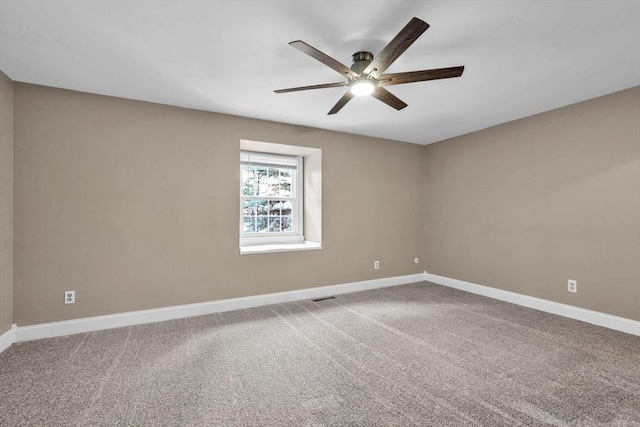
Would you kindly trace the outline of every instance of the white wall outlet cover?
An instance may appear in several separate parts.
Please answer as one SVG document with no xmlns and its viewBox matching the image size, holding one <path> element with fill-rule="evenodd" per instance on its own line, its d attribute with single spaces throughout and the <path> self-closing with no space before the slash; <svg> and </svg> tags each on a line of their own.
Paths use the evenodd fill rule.
<svg viewBox="0 0 640 427">
<path fill-rule="evenodd" d="M 75 302 L 75 291 L 65 291 L 64 294 L 64 304 L 74 304 Z"/>
<path fill-rule="evenodd" d="M 379 261 L 375 261 L 374 264 L 374 269 L 378 269 L 380 268 L 380 264 Z"/>
<path fill-rule="evenodd" d="M 568 291 L 570 292 L 577 293 L 577 281 L 575 280 L 569 279 L 568 282 Z"/>
</svg>

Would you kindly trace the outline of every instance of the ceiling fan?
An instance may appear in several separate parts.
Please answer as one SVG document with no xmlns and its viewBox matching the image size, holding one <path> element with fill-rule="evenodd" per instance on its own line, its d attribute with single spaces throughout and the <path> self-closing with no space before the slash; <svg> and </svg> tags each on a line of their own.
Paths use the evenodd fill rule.
<svg viewBox="0 0 640 427">
<path fill-rule="evenodd" d="M 384 86 L 422 81 L 450 78 L 461 76 L 464 70 L 464 66 L 388 74 L 382 74 L 397 58 L 429 28 L 429 24 L 419 19 L 414 17 L 382 50 L 375 58 L 371 52 L 361 51 L 357 52 L 352 55 L 353 64 L 350 68 L 320 51 L 300 40 L 292 41 L 290 45 L 340 73 L 348 81 L 274 90 L 275 94 L 308 90 L 348 86 L 349 90 L 341 97 L 328 114 L 331 115 L 336 113 L 355 96 L 370 95 L 399 111 L 408 105 L 384 88 Z"/>
</svg>

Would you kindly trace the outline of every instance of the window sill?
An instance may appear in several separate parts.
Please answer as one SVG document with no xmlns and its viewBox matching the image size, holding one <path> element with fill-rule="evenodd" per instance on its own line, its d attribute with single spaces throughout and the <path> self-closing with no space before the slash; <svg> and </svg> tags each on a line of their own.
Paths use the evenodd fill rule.
<svg viewBox="0 0 640 427">
<path fill-rule="evenodd" d="M 318 250 L 322 249 L 321 243 L 305 241 L 303 243 L 283 244 L 272 244 L 264 245 L 246 246 L 240 247 L 240 254 L 243 255 L 267 253 L 284 252 L 299 251 Z"/>
</svg>

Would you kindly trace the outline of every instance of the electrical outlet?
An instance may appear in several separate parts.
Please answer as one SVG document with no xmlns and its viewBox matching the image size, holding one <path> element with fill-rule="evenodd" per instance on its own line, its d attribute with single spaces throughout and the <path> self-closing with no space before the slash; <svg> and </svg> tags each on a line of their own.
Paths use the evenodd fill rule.
<svg viewBox="0 0 640 427">
<path fill-rule="evenodd" d="M 569 279 L 568 282 L 568 292 L 577 293 L 577 282 L 578 281 Z"/>
<path fill-rule="evenodd" d="M 419 263 L 419 258 L 416 257 L 414 260 L 414 263 L 417 264 Z"/>
<path fill-rule="evenodd" d="M 64 294 L 64 304 L 74 304 L 75 302 L 75 291 L 65 291 Z"/>
<path fill-rule="evenodd" d="M 374 269 L 376 269 L 376 270 L 380 268 L 380 264 L 379 261 L 375 261 L 374 264 Z"/>
</svg>

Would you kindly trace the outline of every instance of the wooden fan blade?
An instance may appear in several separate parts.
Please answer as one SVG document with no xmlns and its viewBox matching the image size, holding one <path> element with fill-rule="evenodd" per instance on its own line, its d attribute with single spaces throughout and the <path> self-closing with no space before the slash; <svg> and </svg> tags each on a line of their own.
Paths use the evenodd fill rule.
<svg viewBox="0 0 640 427">
<path fill-rule="evenodd" d="M 372 94 L 372 96 L 397 110 L 400 110 L 408 106 L 407 104 L 385 89 L 381 87 L 377 87 Z"/>
<path fill-rule="evenodd" d="M 296 40 L 288 43 L 293 47 L 303 52 L 322 63 L 333 69 L 345 77 L 355 78 L 359 76 L 358 74 L 343 64 L 320 51 L 300 40 Z"/>
<path fill-rule="evenodd" d="M 299 91 L 327 88 L 340 87 L 348 85 L 346 82 L 339 82 L 337 83 L 331 83 L 323 84 L 298 87 L 284 89 L 274 90 L 275 93 L 285 93 Z"/>
<path fill-rule="evenodd" d="M 383 86 L 433 80 L 459 77 L 463 74 L 464 66 L 455 67 L 427 70 L 387 74 L 384 74 L 379 77 L 379 85 Z"/>
<path fill-rule="evenodd" d="M 336 114 L 344 105 L 352 99 L 354 95 L 353 94 L 349 89 L 338 101 L 334 106 L 329 112 L 328 115 Z"/>
<path fill-rule="evenodd" d="M 429 24 L 415 17 L 395 36 L 396 37 L 383 48 L 383 49 L 364 70 L 362 74 L 378 78 L 395 60 L 429 28 Z"/>
</svg>

